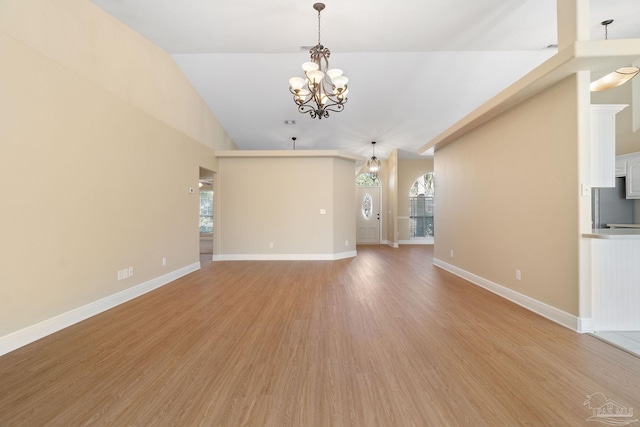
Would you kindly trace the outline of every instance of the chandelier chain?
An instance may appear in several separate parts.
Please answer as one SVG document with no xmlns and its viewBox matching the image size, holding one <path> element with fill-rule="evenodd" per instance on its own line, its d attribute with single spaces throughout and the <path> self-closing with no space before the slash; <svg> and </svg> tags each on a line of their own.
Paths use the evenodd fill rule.
<svg viewBox="0 0 640 427">
<path fill-rule="evenodd" d="M 318 10 L 318 45 L 321 45 L 320 28 L 321 22 L 320 13 L 321 15 L 321 10 Z"/>
</svg>

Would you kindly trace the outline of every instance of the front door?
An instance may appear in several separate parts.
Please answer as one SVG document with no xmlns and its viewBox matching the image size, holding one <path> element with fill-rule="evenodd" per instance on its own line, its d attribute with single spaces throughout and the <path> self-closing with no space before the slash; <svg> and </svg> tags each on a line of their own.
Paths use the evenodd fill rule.
<svg viewBox="0 0 640 427">
<path fill-rule="evenodd" d="M 357 239 L 357 244 L 380 244 L 380 187 L 370 187 L 358 186 L 356 191 Z"/>
</svg>

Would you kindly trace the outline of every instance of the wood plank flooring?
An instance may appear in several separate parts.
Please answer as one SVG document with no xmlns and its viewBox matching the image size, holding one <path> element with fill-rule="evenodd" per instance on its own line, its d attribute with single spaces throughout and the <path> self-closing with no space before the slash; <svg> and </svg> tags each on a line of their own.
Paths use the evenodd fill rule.
<svg viewBox="0 0 640 427">
<path fill-rule="evenodd" d="M 142 297 L 0 357 L 0 426 L 241 426 L 584 426 L 593 412 L 583 404 L 596 391 L 639 414 L 640 410 L 640 359 L 590 336 L 570 331 L 433 266 L 431 246 L 360 246 L 356 258 L 330 262 L 217 262 Z"/>
</svg>

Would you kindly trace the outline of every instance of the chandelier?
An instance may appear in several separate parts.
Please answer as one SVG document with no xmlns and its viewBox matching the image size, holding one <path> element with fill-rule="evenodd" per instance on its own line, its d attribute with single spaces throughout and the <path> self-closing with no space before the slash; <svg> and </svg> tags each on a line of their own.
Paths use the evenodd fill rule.
<svg viewBox="0 0 640 427">
<path fill-rule="evenodd" d="M 376 142 L 374 140 L 372 143 L 372 157 L 368 160 L 367 165 L 368 171 L 370 175 L 374 178 L 376 178 L 378 173 L 380 169 L 380 161 L 375 155 L 375 146 Z"/>
<path fill-rule="evenodd" d="M 640 68 L 635 66 L 629 66 L 620 68 L 591 83 L 590 86 L 590 91 L 601 91 L 611 89 L 625 83 L 633 78 L 640 73 Z M 614 22 L 612 18 L 601 22 L 605 29 L 605 40 L 608 40 L 608 25 Z"/>
<path fill-rule="evenodd" d="M 320 13 L 326 6 L 322 3 L 316 3 L 312 6 L 318 13 L 318 44 L 309 50 L 311 61 L 301 64 L 306 78 L 294 77 L 289 80 L 289 89 L 300 113 L 309 113 L 311 117 L 321 119 L 329 116 L 329 111 L 338 112 L 342 111 L 347 100 L 348 89 L 347 85 L 348 79 L 340 69 L 329 69 L 328 59 L 330 55 L 330 50 L 322 45 L 320 39 Z"/>
</svg>

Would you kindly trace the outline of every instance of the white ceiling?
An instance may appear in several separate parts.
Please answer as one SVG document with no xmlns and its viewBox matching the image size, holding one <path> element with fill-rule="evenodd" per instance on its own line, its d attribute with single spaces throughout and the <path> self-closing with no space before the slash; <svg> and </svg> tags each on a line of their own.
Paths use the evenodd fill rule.
<svg viewBox="0 0 640 427">
<path fill-rule="evenodd" d="M 420 147 L 556 52 L 546 46 L 557 43 L 555 0 L 405 0 L 398 2 L 351 0 L 347 2 L 326 0 L 326 8 L 322 13 L 322 44 L 331 50 L 330 67 L 341 68 L 349 78 L 349 100 L 342 112 L 320 120 L 298 113 L 288 89 L 288 78 L 302 75 L 300 65 L 308 59 L 308 51 L 300 48 L 317 44 L 317 13 L 313 8 L 313 0 L 230 1 L 210 0 L 91 0 L 97 5 L 171 54 L 240 149 L 292 149 L 292 136 L 297 137 L 296 149 L 338 149 L 365 156 L 371 156 L 371 141 L 376 140 L 376 156 L 386 158 L 393 148 L 399 148 L 401 158 L 419 157 L 416 153 Z M 609 27 L 609 39 L 640 38 L 640 0 L 591 0 L 591 39 L 604 39 L 604 31 L 600 22 L 606 19 L 616 20 Z M 285 125 L 284 120 L 295 120 L 296 125 Z"/>
</svg>

